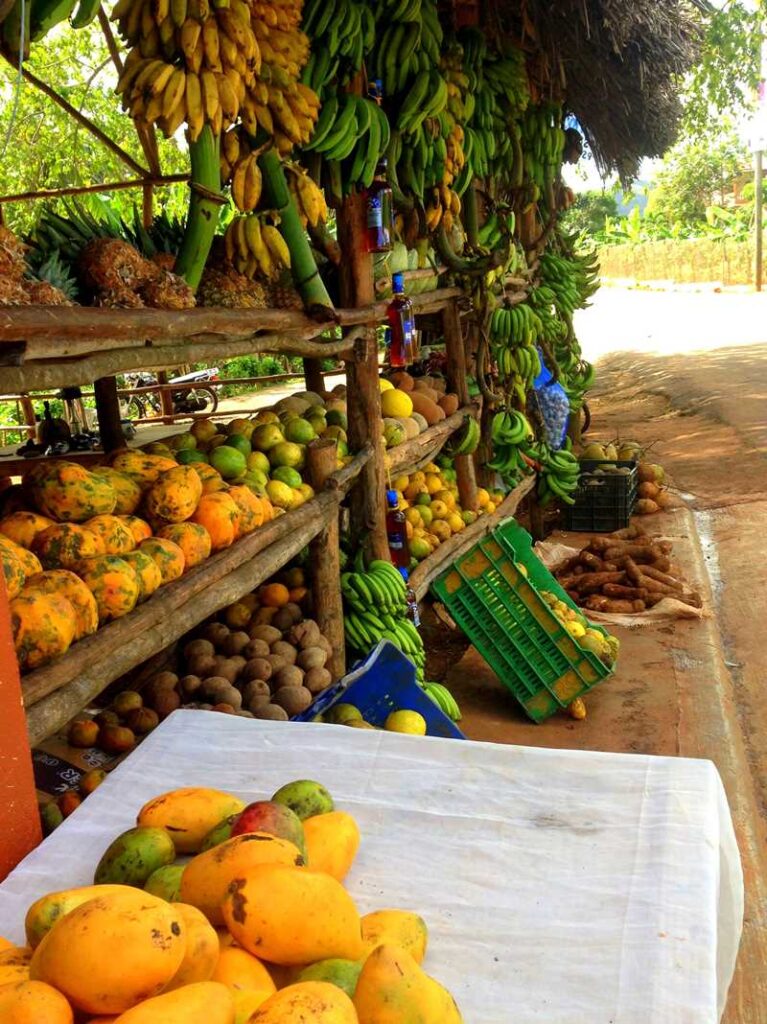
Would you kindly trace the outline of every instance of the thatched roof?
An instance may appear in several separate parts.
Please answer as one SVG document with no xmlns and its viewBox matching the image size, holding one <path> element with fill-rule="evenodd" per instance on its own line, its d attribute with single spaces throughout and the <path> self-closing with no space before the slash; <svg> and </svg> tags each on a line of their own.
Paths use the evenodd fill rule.
<svg viewBox="0 0 767 1024">
<path fill-rule="evenodd" d="M 679 97 L 680 80 L 698 58 L 702 36 L 699 10 L 706 0 L 543 0 L 525 0 L 510 5 L 508 0 L 498 0 L 497 13 L 504 22 L 513 19 L 513 34 L 541 54 L 550 89 L 564 94 L 566 109 L 578 119 L 601 170 L 617 170 L 622 177 L 633 177 L 642 158 L 662 155 L 676 136 L 681 109 Z"/>
</svg>

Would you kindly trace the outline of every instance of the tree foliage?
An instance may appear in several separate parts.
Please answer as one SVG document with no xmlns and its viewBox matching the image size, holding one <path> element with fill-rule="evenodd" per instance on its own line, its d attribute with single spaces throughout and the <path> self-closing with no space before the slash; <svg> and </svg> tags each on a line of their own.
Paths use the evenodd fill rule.
<svg viewBox="0 0 767 1024">
<path fill-rule="evenodd" d="M 0 58 L 0 178 L 4 194 L 133 179 L 137 174 L 43 93 L 23 79 L 19 85 L 15 68 Z M 104 132 L 143 166 L 147 164 L 132 120 L 122 110 L 114 89 L 118 77 L 97 22 L 85 29 L 74 31 L 65 23 L 42 42 L 34 44 L 26 67 L 95 123 Z M 182 173 L 188 170 L 188 154 L 175 140 L 158 139 L 162 173 Z M 39 202 L 5 204 L 3 212 L 10 227 L 22 231 L 30 229 Z M 156 190 L 158 203 L 166 203 L 180 212 L 186 201 L 184 184 Z M 141 199 L 140 189 L 113 192 L 113 206 L 127 212 Z"/>
<path fill-rule="evenodd" d="M 593 237 L 599 236 L 604 232 L 606 221 L 610 218 L 615 218 L 618 214 L 618 205 L 615 196 L 612 192 L 601 190 L 584 191 L 576 195 L 575 203 L 567 212 L 564 218 L 564 222 L 568 231 L 574 231 L 587 234 Z"/>
</svg>

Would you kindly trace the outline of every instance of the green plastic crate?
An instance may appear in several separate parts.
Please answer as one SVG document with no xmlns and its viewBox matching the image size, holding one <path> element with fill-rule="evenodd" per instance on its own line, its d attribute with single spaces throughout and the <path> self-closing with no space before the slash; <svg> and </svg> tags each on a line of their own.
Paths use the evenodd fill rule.
<svg viewBox="0 0 767 1024">
<path fill-rule="evenodd" d="M 457 560 L 433 585 L 433 589 L 457 623 L 533 721 L 540 722 L 567 705 L 614 672 L 600 658 L 581 647 L 562 625 L 541 596 L 541 591 L 553 592 L 573 609 L 577 607 L 556 580 L 532 552 L 532 538 L 513 520 L 507 520 Z M 526 579 L 514 563 L 524 565 L 528 572 Z"/>
</svg>

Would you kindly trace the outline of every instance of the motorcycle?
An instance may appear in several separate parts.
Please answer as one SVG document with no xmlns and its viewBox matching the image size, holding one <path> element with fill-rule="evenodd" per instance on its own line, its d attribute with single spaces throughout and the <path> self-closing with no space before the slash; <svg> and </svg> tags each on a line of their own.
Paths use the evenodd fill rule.
<svg viewBox="0 0 767 1024">
<path fill-rule="evenodd" d="M 167 383 L 181 386 L 171 392 L 173 414 L 178 415 L 196 413 L 214 414 L 218 406 L 219 398 L 215 384 L 219 379 L 219 367 L 212 367 L 172 378 Z M 125 416 L 131 420 L 140 420 L 150 416 L 161 416 L 163 411 L 159 391 L 153 391 L 129 396 L 125 400 Z M 145 371 L 138 372 L 125 374 L 126 385 L 130 388 L 150 387 L 158 383 L 154 375 Z M 210 381 L 211 387 L 184 387 L 183 385 L 196 384 Z"/>
</svg>

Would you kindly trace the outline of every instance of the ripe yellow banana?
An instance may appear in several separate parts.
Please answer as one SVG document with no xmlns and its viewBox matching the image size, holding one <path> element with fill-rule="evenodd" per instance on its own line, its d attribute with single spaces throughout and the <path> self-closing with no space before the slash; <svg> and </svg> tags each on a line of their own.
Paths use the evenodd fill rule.
<svg viewBox="0 0 767 1024">
<path fill-rule="evenodd" d="M 160 62 L 161 65 L 151 77 L 148 82 L 146 87 L 150 97 L 161 97 L 167 85 L 174 73 L 175 69 L 173 65 L 168 63 Z"/>
<path fill-rule="evenodd" d="M 255 259 L 262 271 L 267 277 L 271 276 L 272 270 L 272 264 L 270 254 L 263 239 L 260 222 L 257 216 L 251 215 L 243 219 L 243 228 L 248 249 L 248 255 Z"/>
<path fill-rule="evenodd" d="M 194 57 L 198 42 L 202 32 L 202 27 L 198 22 L 191 20 L 186 20 L 179 30 L 179 44 L 186 60 L 188 66 Z"/>
<path fill-rule="evenodd" d="M 185 97 L 183 92 L 177 104 L 173 109 L 163 120 L 161 127 L 166 138 L 170 138 L 175 134 L 186 119 L 187 115 Z"/>
<path fill-rule="evenodd" d="M 229 78 L 222 74 L 217 76 L 217 82 L 218 94 L 221 106 L 222 114 L 224 121 L 231 125 L 236 120 L 240 106 L 239 100 Z"/>
<path fill-rule="evenodd" d="M 271 256 L 275 263 L 286 268 L 291 267 L 291 259 L 290 252 L 287 245 L 276 227 L 265 224 L 261 228 L 261 232 L 262 238 Z"/>
<path fill-rule="evenodd" d="M 176 27 L 181 28 L 187 20 L 187 0 L 169 0 L 169 11 L 171 20 Z"/>
<path fill-rule="evenodd" d="M 252 153 L 248 159 L 246 171 L 245 192 L 245 201 L 248 210 L 254 210 L 260 201 L 262 189 L 262 176 L 256 155 Z"/>
<path fill-rule="evenodd" d="M 250 250 L 246 231 L 247 221 L 251 218 L 238 217 L 233 221 L 237 254 L 243 261 L 247 261 L 250 254 Z"/>
<path fill-rule="evenodd" d="M 196 141 L 202 130 L 205 118 L 202 101 L 202 95 L 199 77 L 193 72 L 187 72 L 185 87 L 185 100 L 187 111 L 187 120 L 191 141 Z"/>
<path fill-rule="evenodd" d="M 241 153 L 241 142 L 239 132 L 235 129 L 225 132 L 222 138 L 221 148 L 224 156 L 228 163 L 233 166 L 239 158 Z"/>
<path fill-rule="evenodd" d="M 221 105 L 216 77 L 213 72 L 206 69 L 202 69 L 199 76 L 201 85 L 201 89 L 204 111 L 209 122 L 213 122 Z"/>
<path fill-rule="evenodd" d="M 220 72 L 222 68 L 220 54 L 220 36 L 216 20 L 211 18 L 204 22 L 202 26 L 202 35 L 206 66 L 210 71 Z"/>
<path fill-rule="evenodd" d="M 185 84 L 186 76 L 184 71 L 180 69 L 175 69 L 172 74 L 164 90 L 163 94 L 162 117 L 168 119 L 176 108 L 183 97 L 185 92 Z"/>
</svg>

